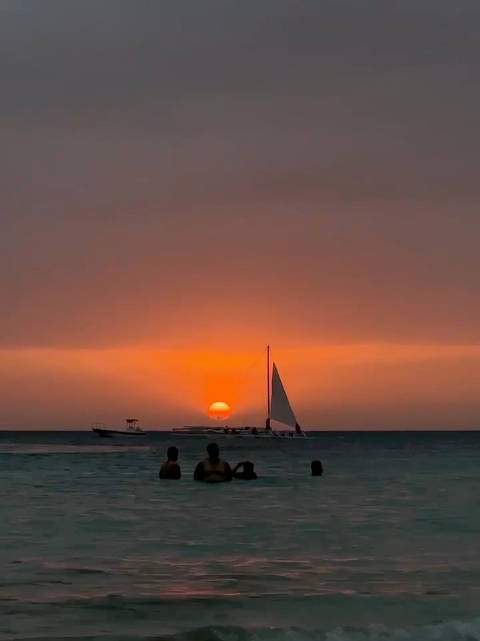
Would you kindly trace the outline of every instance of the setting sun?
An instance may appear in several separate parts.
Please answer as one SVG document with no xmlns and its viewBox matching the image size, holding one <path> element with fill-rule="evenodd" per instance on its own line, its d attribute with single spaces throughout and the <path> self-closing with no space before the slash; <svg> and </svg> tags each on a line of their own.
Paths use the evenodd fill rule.
<svg viewBox="0 0 480 641">
<path fill-rule="evenodd" d="M 213 403 L 209 406 L 208 413 L 210 418 L 217 419 L 225 419 L 229 417 L 231 413 L 231 409 L 229 405 L 224 402 L 218 401 Z"/>
</svg>

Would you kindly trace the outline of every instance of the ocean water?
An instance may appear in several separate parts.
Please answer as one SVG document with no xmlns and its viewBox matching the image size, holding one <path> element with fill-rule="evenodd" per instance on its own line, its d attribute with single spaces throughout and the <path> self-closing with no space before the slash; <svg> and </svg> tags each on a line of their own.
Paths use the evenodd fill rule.
<svg viewBox="0 0 480 641">
<path fill-rule="evenodd" d="M 220 440 L 223 456 L 233 463 L 249 458 L 255 462 L 259 481 L 205 486 L 192 480 L 194 466 L 204 455 L 207 439 L 155 433 L 140 443 L 107 441 L 87 432 L 0 432 L 0 640 L 76 640 L 281 641 L 465 641 L 480 640 L 480 433 L 318 433 L 309 441 Z M 158 469 L 168 445 L 179 444 L 183 479 L 178 482 L 158 481 Z M 313 458 L 321 458 L 325 470 L 323 478 L 311 478 L 308 465 Z"/>
</svg>

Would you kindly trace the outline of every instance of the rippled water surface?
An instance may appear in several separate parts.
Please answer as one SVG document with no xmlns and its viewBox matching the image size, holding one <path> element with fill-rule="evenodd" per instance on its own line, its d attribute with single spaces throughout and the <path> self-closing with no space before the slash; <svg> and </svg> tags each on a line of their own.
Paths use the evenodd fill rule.
<svg viewBox="0 0 480 641">
<path fill-rule="evenodd" d="M 211 486 L 192 482 L 193 467 L 204 454 L 206 439 L 180 436 L 182 481 L 159 482 L 157 474 L 167 446 L 173 443 L 170 435 L 158 433 L 139 443 L 107 441 L 88 433 L 4 433 L 0 433 L 0 567 L 0 639 L 7 641 L 23 639 L 100 639 L 129 640 L 175 638 L 190 640 L 309 639 L 347 640 L 368 639 L 480 639 L 480 433 L 318 433 L 309 441 L 223 440 L 223 455 L 233 463 L 248 458 L 255 461 L 260 480 Z M 309 476 L 309 462 L 314 458 L 322 459 L 326 473 L 320 479 Z"/>
</svg>

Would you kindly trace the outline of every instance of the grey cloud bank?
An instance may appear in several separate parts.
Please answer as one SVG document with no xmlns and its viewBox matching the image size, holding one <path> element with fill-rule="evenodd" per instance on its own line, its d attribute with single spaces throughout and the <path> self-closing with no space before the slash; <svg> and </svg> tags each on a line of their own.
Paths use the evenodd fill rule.
<svg viewBox="0 0 480 641">
<path fill-rule="evenodd" d="M 247 2 L 74 2 L 38 2 L 3 2 L 0 7 L 1 148 L 0 157 L 1 270 L 5 274 L 2 301 L 8 312 L 0 322 L 2 340 L 5 345 L 97 344 L 130 342 L 137 338 L 173 340 L 183 328 L 172 326 L 170 308 L 185 314 L 193 308 L 199 317 L 199 336 L 211 320 L 202 303 L 215 288 L 227 289 L 225 318 L 257 308 L 259 325 L 267 331 L 270 305 L 286 316 L 301 306 L 301 317 L 291 318 L 292 334 L 354 339 L 478 341 L 479 307 L 478 208 L 479 113 L 480 9 L 477 2 L 288 2 L 284 0 Z M 118 321 L 126 304 L 143 310 L 134 324 Z M 271 273 L 262 283 L 257 275 Z"/>
</svg>

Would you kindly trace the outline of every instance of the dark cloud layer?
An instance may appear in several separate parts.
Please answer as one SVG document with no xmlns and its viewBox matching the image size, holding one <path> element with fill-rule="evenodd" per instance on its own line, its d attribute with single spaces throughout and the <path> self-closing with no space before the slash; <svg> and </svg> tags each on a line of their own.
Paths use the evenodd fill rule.
<svg viewBox="0 0 480 641">
<path fill-rule="evenodd" d="M 0 6 L 1 145 L 0 150 L 0 266 L 3 276 L 1 339 L 5 345 L 94 345 L 191 340 L 200 342 L 213 333 L 221 338 L 224 323 L 255 324 L 259 336 L 272 331 L 272 311 L 282 336 L 301 336 L 303 340 L 403 340 L 477 342 L 480 317 L 478 249 L 480 192 L 477 175 L 479 156 L 479 4 L 468 1 L 337 2 L 271 0 L 239 1 L 90 1 L 3 2 Z M 221 317 L 211 311 L 220 291 Z"/>
</svg>

